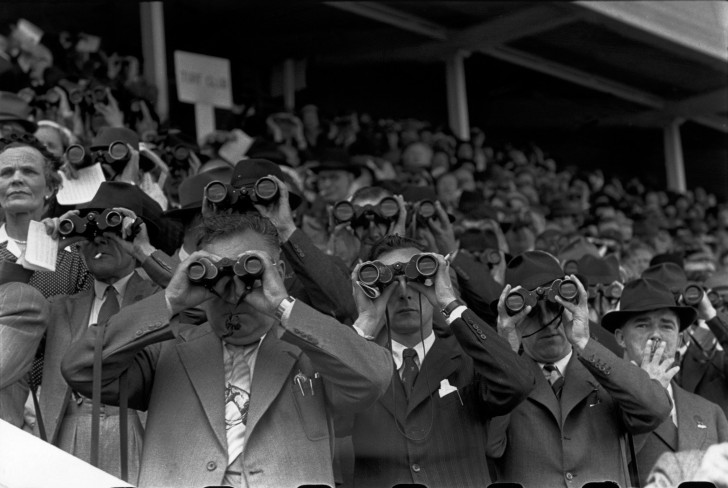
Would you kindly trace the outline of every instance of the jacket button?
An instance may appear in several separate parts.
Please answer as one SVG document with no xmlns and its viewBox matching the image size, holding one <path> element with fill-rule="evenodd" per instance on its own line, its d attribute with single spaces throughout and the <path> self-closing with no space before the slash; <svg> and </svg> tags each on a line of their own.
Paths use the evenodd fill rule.
<svg viewBox="0 0 728 488">
<path fill-rule="evenodd" d="M 565 476 L 567 480 L 571 481 L 572 479 L 573 481 L 574 476 L 571 472 L 567 472 Z"/>
<path fill-rule="evenodd" d="M 217 466 L 217 464 L 213 461 L 209 461 L 206 466 L 208 471 L 212 471 L 216 470 Z"/>
<path fill-rule="evenodd" d="M 487 338 L 485 334 L 481 333 L 480 336 L 481 339 L 485 340 Z"/>
<path fill-rule="evenodd" d="M 419 464 L 415 463 L 416 464 L 412 464 L 411 468 L 414 472 L 419 473 L 421 470 L 421 468 Z"/>
<path fill-rule="evenodd" d="M 136 337 L 140 337 L 144 332 L 141 330 L 137 330 L 135 334 Z"/>
</svg>

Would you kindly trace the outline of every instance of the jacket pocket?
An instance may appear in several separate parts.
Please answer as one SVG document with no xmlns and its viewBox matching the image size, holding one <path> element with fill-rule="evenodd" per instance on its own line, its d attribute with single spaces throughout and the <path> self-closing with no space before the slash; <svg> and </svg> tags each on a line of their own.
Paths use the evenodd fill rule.
<svg viewBox="0 0 728 488">
<path fill-rule="evenodd" d="M 324 439 L 329 436 L 329 432 L 325 399 L 322 378 L 310 378 L 311 382 L 306 381 L 300 385 L 294 381 L 292 387 L 291 385 L 295 405 L 305 433 L 308 439 L 312 441 Z"/>
</svg>

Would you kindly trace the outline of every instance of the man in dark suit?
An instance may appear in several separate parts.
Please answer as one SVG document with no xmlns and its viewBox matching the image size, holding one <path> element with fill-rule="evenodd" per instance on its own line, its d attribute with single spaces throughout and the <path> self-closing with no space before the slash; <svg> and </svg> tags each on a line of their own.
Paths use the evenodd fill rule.
<svg viewBox="0 0 728 488">
<path fill-rule="evenodd" d="M 590 337 L 587 293 L 581 281 L 574 275 L 566 276 L 555 257 L 542 251 L 530 251 L 515 257 L 507 264 L 506 285 L 497 304 L 499 333 L 507 337 L 514 351 L 521 347 L 536 380 L 536 386 L 532 393 L 508 415 L 491 420 L 489 432 L 489 456 L 495 459 L 499 481 L 522 483 L 525 487 L 580 487 L 587 482 L 613 480 L 623 486 L 630 485 L 626 461 L 625 434 L 650 432 L 669 415 L 671 404 L 665 389 L 640 368 L 623 360 Z"/>
<path fill-rule="evenodd" d="M 625 351 L 625 358 L 639 365 L 667 389 L 673 404 L 671 415 L 652 432 L 635 436 L 634 442 L 637 464 L 641 485 L 645 485 L 649 473 L 662 453 L 696 449 L 703 450 L 713 444 L 728 441 L 728 423 L 721 408 L 697 395 L 687 392 L 671 380 L 678 368 L 673 366 L 678 345 L 680 332 L 687 328 L 697 317 L 697 311 L 693 307 L 676 306 L 671 292 L 663 283 L 649 279 L 638 279 L 626 284 L 620 303 L 620 310 L 608 313 L 602 320 L 603 326 L 614 333 L 617 342 Z"/>
<path fill-rule="evenodd" d="M 139 486 L 194 487 L 225 484 L 252 487 L 297 487 L 303 484 L 333 485 L 332 453 L 334 412 L 354 412 L 366 409 L 382 395 L 390 378 L 391 355 L 383 348 L 362 338 L 352 329 L 290 297 L 283 283 L 284 273 L 277 232 L 269 220 L 255 213 L 217 215 L 206 219 L 201 248 L 179 265 L 167 289 L 123 310 L 108 322 L 103 344 L 102 399 L 118 404 L 122 374 L 128 379 L 129 407 L 148 410 Z M 94 351 L 98 328 L 88 328 L 63 359 L 62 371 L 71 386 L 86 395 L 93 390 Z M 189 265 L 204 257 L 215 262 L 225 257 L 241 264 L 254 256 L 262 266 L 262 274 L 254 280 L 228 274 L 231 269 L 225 267 L 219 280 L 205 284 L 193 283 L 188 276 Z M 179 312 L 202 304 L 209 321 L 193 328 L 180 322 Z M 362 299 L 358 317 L 380 317 L 384 307 Z"/>
<path fill-rule="evenodd" d="M 450 280 L 448 263 L 439 254 L 425 254 L 438 260 L 438 269 L 429 286 L 401 276 L 375 301 L 387 303 L 386 323 L 369 321 L 364 332 L 368 336 L 380 336 L 377 330 L 387 326 L 394 362 L 388 391 L 369 409 L 342 422 L 337 435 L 352 434 L 355 458 L 353 481 L 355 487 L 380 487 L 414 483 L 430 487 L 482 487 L 491 482 L 485 458 L 486 442 L 486 423 L 492 416 L 505 414 L 523 400 L 533 386 L 533 376 L 524 361 L 511 351 L 508 343 L 457 299 Z M 423 250 L 415 240 L 388 235 L 373 247 L 370 258 L 389 266 L 408 262 Z M 433 314 L 439 314 L 445 312 L 452 333 L 437 336 L 433 330 Z"/>
</svg>

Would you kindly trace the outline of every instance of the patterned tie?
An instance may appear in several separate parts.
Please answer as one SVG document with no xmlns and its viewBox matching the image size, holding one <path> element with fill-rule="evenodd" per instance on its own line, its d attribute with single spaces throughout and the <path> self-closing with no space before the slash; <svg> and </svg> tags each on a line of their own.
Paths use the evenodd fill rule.
<svg viewBox="0 0 728 488">
<path fill-rule="evenodd" d="M 108 285 L 104 294 L 105 299 L 101 307 L 96 323 L 101 324 L 109 320 L 109 318 L 118 312 L 120 308 L 117 296 L 118 296 L 118 292 L 112 285 Z"/>
<path fill-rule="evenodd" d="M 415 361 L 417 354 L 415 350 L 411 348 L 407 348 L 403 352 L 402 381 L 406 396 L 409 400 L 413 387 L 414 383 L 419 371 L 419 369 Z"/>
<path fill-rule="evenodd" d="M 563 387 L 565 381 L 563 377 L 556 366 L 552 363 L 548 363 L 543 366 L 544 375 L 551 385 L 552 389 L 555 393 L 556 397 L 560 399 Z"/>
<path fill-rule="evenodd" d="M 228 465 L 233 463 L 243 450 L 250 398 L 251 374 L 249 366 L 244 355 L 244 347 L 225 344 L 224 346 L 226 351 L 224 356 L 226 380 L 225 395 L 225 410 L 226 432 L 228 448 Z"/>
</svg>

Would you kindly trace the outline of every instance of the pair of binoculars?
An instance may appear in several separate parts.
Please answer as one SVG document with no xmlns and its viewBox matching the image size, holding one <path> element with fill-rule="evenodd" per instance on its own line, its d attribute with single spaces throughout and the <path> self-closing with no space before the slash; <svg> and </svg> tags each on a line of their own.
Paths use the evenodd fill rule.
<svg viewBox="0 0 728 488">
<path fill-rule="evenodd" d="M 262 177 L 256 181 L 253 185 L 240 188 L 235 188 L 228 184 L 216 180 L 207 184 L 204 190 L 204 194 L 208 201 L 214 204 L 219 208 L 230 208 L 243 205 L 249 202 L 253 203 L 268 204 L 276 200 L 279 193 L 278 183 L 273 179 L 269 177 Z"/>
<path fill-rule="evenodd" d="M 707 290 L 697 284 L 689 284 L 682 290 L 682 304 L 689 306 L 696 307 L 700 304 L 707 291 L 708 298 L 712 306 L 716 308 L 723 305 L 723 300 L 719 293 L 712 290 Z"/>
<path fill-rule="evenodd" d="M 59 233 L 65 237 L 82 236 L 89 240 L 91 240 L 105 232 L 112 232 L 121 235 L 122 231 L 122 227 L 123 215 L 119 212 L 112 209 L 105 209 L 99 213 L 94 211 L 90 212 L 84 216 L 72 215 L 67 218 L 61 220 L 59 224 Z"/>
<path fill-rule="evenodd" d="M 500 264 L 501 260 L 501 253 L 496 249 L 487 248 L 480 253 L 474 253 L 479 260 L 483 263 L 488 265 L 491 267 Z"/>
<path fill-rule="evenodd" d="M 416 281 L 423 282 L 435 275 L 439 266 L 437 259 L 430 255 L 418 254 L 412 257 L 409 262 L 405 263 L 400 262 L 389 265 L 385 265 L 379 261 L 373 261 L 362 264 L 358 272 L 358 280 L 363 284 L 372 287 L 380 289 L 380 291 L 394 281 L 395 277 L 403 274 L 408 281 Z"/>
<path fill-rule="evenodd" d="M 588 295 L 589 299 L 595 298 L 600 294 L 607 298 L 613 299 L 617 299 L 621 298 L 622 292 L 622 288 L 617 282 L 610 284 L 601 284 L 589 285 L 588 290 Z"/>
<path fill-rule="evenodd" d="M 96 103 L 107 103 L 107 94 L 106 87 L 100 85 L 93 88 L 82 90 L 77 88 L 69 90 L 68 97 L 70 104 L 78 105 L 85 102 L 88 105 L 92 105 Z"/>
<path fill-rule="evenodd" d="M 361 206 L 355 205 L 347 201 L 341 201 L 336 203 L 333 208 L 333 213 L 336 223 L 342 223 L 355 222 L 365 217 L 377 218 L 381 220 L 388 221 L 393 221 L 399 212 L 399 206 L 397 200 L 392 197 L 384 197 L 378 204 Z"/>
<path fill-rule="evenodd" d="M 574 301 L 578 295 L 578 288 L 576 282 L 570 279 L 556 279 L 549 287 L 539 287 L 531 291 L 524 289 L 518 289 L 510 292 L 507 296 L 505 302 L 506 311 L 510 315 L 514 315 L 518 313 L 528 306 L 534 307 L 539 300 L 547 300 L 548 302 L 557 303 L 555 299 L 558 296 L 566 301 Z"/>
<path fill-rule="evenodd" d="M 76 144 L 69 146 L 65 153 L 67 161 L 72 165 L 78 168 L 82 168 L 90 166 L 96 163 L 107 164 L 114 166 L 120 166 L 126 164 L 131 158 L 131 150 L 127 144 L 123 141 L 113 141 L 106 150 L 93 151 L 88 151 L 82 145 Z"/>
<path fill-rule="evenodd" d="M 216 261 L 203 257 L 199 258 L 190 264 L 187 271 L 188 279 L 193 283 L 200 284 L 207 287 L 211 287 L 215 285 L 219 279 L 225 276 L 234 276 L 239 278 L 250 286 L 254 280 L 261 277 L 264 270 L 264 266 L 262 260 L 255 256 L 244 256 L 234 260 L 226 258 Z"/>
</svg>

